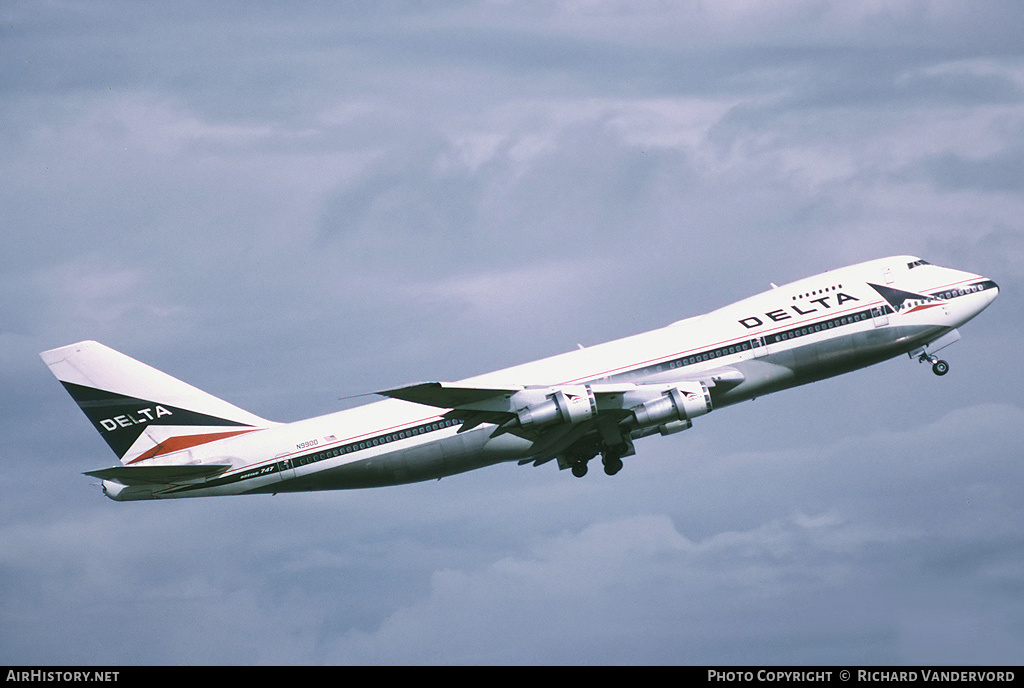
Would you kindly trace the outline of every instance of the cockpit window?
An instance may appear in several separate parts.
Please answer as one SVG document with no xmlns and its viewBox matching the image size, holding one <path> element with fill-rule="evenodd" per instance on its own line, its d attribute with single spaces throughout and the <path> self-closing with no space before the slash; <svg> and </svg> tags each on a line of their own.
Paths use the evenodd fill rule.
<svg viewBox="0 0 1024 688">
<path fill-rule="evenodd" d="M 912 269 L 918 266 L 925 265 L 929 265 L 928 261 L 921 260 L 917 260 L 907 264 L 908 269 Z"/>
</svg>

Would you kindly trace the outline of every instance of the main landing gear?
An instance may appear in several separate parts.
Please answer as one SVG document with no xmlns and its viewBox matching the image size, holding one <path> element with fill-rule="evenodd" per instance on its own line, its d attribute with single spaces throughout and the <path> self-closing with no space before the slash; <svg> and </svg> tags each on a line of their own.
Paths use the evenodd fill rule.
<svg viewBox="0 0 1024 688">
<path fill-rule="evenodd" d="M 618 473 L 623 467 L 623 463 L 618 452 L 607 450 L 602 455 L 602 462 L 605 474 L 612 476 Z M 578 460 L 571 465 L 572 474 L 576 477 L 581 478 L 587 474 L 588 470 L 588 460 Z"/>
<path fill-rule="evenodd" d="M 607 450 L 602 456 L 602 465 L 603 463 L 605 473 L 610 476 L 614 475 L 622 469 L 623 463 L 618 452 Z"/>
<path fill-rule="evenodd" d="M 610 476 L 617 474 L 623 467 L 622 457 L 632 454 L 632 443 L 624 443 L 614 446 L 604 445 L 598 448 L 592 448 L 586 451 L 575 452 L 567 457 L 573 476 L 580 478 L 584 477 L 588 471 L 588 462 L 600 453 L 602 457 L 602 462 L 605 473 Z"/>
<path fill-rule="evenodd" d="M 573 475 L 581 479 L 588 471 L 588 462 L 600 454 L 605 473 L 610 476 L 617 474 L 623 467 L 622 458 L 635 454 L 633 442 L 629 433 L 613 420 L 598 423 L 597 432 L 588 434 L 569 447 L 559 458 L 559 468 L 571 468 Z"/>
</svg>

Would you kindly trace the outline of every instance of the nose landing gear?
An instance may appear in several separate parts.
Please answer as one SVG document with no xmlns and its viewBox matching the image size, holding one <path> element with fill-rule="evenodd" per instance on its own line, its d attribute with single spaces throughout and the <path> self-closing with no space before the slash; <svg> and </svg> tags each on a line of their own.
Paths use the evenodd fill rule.
<svg viewBox="0 0 1024 688">
<path fill-rule="evenodd" d="M 949 364 L 944 360 L 939 359 L 937 356 L 928 354 L 926 352 L 920 354 L 919 359 L 920 362 L 930 362 L 932 365 L 932 372 L 938 376 L 943 376 L 949 372 Z"/>
<path fill-rule="evenodd" d="M 946 375 L 949 371 L 949 364 L 940 358 L 934 353 L 954 343 L 960 339 L 960 335 L 959 331 L 955 329 L 951 329 L 941 336 L 925 345 L 911 351 L 908 354 L 910 358 L 917 358 L 919 362 L 928 362 L 932 364 L 932 370 L 935 375 L 940 376 Z"/>
</svg>

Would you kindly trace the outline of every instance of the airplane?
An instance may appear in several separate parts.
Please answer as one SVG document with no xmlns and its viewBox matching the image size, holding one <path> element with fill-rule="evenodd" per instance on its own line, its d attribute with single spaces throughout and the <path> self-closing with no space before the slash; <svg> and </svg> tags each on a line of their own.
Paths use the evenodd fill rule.
<svg viewBox="0 0 1024 688">
<path fill-rule="evenodd" d="M 589 461 L 600 455 L 605 473 L 616 475 L 640 438 L 669 435 L 691 428 L 695 419 L 732 404 L 866 367 L 904 354 L 931 365 L 935 375 L 945 375 L 950 367 L 935 354 L 960 338 L 958 328 L 984 310 L 998 295 L 998 285 L 983 276 L 930 264 L 914 256 L 894 256 L 837 269 L 771 289 L 722 308 L 647 332 L 455 382 L 432 381 L 373 392 L 384 400 L 288 424 L 266 420 L 94 341 L 83 341 L 39 354 L 120 460 L 118 465 L 84 473 L 102 480 L 103 494 L 116 501 L 365 488 L 437 479 L 507 461 L 538 466 L 553 461 L 579 478 L 586 475 Z"/>
</svg>

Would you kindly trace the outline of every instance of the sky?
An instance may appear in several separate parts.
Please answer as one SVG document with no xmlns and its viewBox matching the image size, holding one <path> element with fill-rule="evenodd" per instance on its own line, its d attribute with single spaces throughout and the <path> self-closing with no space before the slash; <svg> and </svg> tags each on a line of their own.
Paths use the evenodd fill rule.
<svg viewBox="0 0 1024 688">
<path fill-rule="evenodd" d="M 8 0 L 0 8 L 0 459 L 0 664 L 94 665 L 463 664 L 1017 664 L 1024 653 L 1024 365 L 1014 343 L 1024 338 L 1024 5 L 1009 1 L 607 0 L 143 3 Z M 712 413 L 685 433 L 643 440 L 617 476 L 505 464 L 428 483 L 372 490 L 114 504 L 84 472 L 113 464 L 114 456 L 38 358 L 38 352 L 88 338 L 109 345 L 263 417 L 288 422 L 361 403 L 357 395 L 425 380 L 455 380 L 662 326 L 820 271 L 897 253 L 981 274 L 999 283 L 1000 296 L 943 355 L 952 369 L 943 379 L 907 357 Z"/>
</svg>

